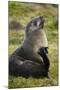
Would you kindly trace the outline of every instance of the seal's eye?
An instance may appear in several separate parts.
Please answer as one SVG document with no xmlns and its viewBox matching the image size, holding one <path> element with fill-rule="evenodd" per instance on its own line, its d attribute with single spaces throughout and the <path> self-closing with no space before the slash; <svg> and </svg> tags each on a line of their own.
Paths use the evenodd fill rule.
<svg viewBox="0 0 60 90">
<path fill-rule="evenodd" d="M 34 26 L 37 26 L 37 21 L 34 21 Z"/>
</svg>

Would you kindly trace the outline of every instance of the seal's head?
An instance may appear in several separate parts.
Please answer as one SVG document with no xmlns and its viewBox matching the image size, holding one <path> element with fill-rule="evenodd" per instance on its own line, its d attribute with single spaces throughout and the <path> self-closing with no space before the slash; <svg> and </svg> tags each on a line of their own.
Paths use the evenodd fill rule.
<svg viewBox="0 0 60 90">
<path fill-rule="evenodd" d="M 26 29 L 26 33 L 29 33 L 33 31 L 42 29 L 44 26 L 44 20 L 43 16 L 38 16 L 34 18 L 27 24 Z"/>
<path fill-rule="evenodd" d="M 31 21 L 32 24 L 31 25 L 37 29 L 39 29 L 43 28 L 44 24 L 44 20 L 43 16 L 39 16 L 35 18 Z"/>
</svg>

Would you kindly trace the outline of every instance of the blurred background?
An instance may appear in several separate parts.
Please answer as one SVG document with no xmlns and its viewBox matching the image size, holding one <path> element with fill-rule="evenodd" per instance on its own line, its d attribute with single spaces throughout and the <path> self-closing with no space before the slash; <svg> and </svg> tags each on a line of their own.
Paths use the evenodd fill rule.
<svg viewBox="0 0 60 90">
<path fill-rule="evenodd" d="M 36 3 L 31 3 L 25 2 L 27 3 L 14 1 L 9 1 L 8 4 L 8 28 L 9 32 L 8 30 L 9 38 L 9 56 L 16 48 L 21 46 L 23 42 L 24 38 L 24 36 L 25 28 L 28 22 L 33 18 L 37 16 L 44 16 L 45 20 L 44 29 L 45 29 L 48 40 L 48 47 L 50 63 L 50 71 L 51 79 L 49 80 L 46 78 L 42 79 L 40 78 L 38 79 L 30 77 L 28 79 L 21 77 L 9 76 L 9 88 L 24 87 L 30 87 L 41 86 L 45 86 L 58 85 L 58 5 L 56 4 L 44 4 L 40 3 L 42 4 L 38 3 L 40 4 Z"/>
</svg>

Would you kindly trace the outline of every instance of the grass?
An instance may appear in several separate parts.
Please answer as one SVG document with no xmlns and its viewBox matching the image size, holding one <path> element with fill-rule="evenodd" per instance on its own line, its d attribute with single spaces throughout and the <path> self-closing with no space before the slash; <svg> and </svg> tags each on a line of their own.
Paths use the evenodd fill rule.
<svg viewBox="0 0 60 90">
<path fill-rule="evenodd" d="M 41 86 L 42 87 L 42 86 L 51 86 L 51 85 L 57 85 L 57 83 L 56 80 L 52 79 L 49 80 L 47 78 L 41 79 L 40 77 L 39 79 L 34 78 L 30 77 L 27 79 L 23 77 L 14 77 L 14 76 L 12 76 L 10 77 L 11 81 L 9 83 L 10 85 L 9 86 L 13 88 L 21 88 L 22 87 L 22 88 L 28 88 L 28 87 L 40 87 Z M 10 84 L 11 83 L 11 84 Z"/>
<path fill-rule="evenodd" d="M 43 78 L 39 78 L 39 79 L 31 77 L 27 78 L 26 78 L 19 76 L 18 77 L 9 75 L 8 87 L 11 88 L 22 88 L 31 87 L 35 87 L 50 86 L 54 86 L 58 85 L 58 31 L 56 26 L 57 25 L 55 18 L 57 15 L 57 7 L 55 7 L 52 5 L 46 5 L 42 4 L 44 5 L 37 4 L 39 5 L 35 4 L 33 4 L 29 3 L 31 4 L 26 4 L 14 2 L 9 2 L 9 18 L 13 18 L 14 15 L 16 20 L 18 19 L 19 20 L 19 16 L 22 17 L 24 17 L 20 19 L 20 22 L 25 26 L 31 18 L 33 15 L 33 17 L 38 15 L 42 15 L 47 18 L 45 19 L 47 20 L 45 24 L 45 27 L 48 40 L 48 48 L 49 46 L 48 51 L 49 51 L 50 67 L 50 73 L 51 79 Z M 23 42 L 24 38 L 24 30 L 17 30 L 19 31 L 13 30 L 9 30 L 9 55 L 17 48 L 21 46 Z M 30 9 L 30 14 L 29 12 Z M 56 23 L 56 25 L 54 24 Z"/>
</svg>

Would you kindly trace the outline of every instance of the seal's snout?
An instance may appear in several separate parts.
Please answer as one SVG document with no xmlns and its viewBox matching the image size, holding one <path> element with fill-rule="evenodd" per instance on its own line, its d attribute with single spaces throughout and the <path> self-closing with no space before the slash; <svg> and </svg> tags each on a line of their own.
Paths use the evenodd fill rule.
<svg viewBox="0 0 60 90">
<path fill-rule="evenodd" d="M 40 22 L 40 26 L 39 24 L 40 28 L 42 28 L 44 27 L 44 21 L 45 21 L 43 16 L 40 16 L 39 18 Z"/>
<path fill-rule="evenodd" d="M 40 16 L 40 21 L 44 23 L 44 21 L 45 21 L 43 16 Z"/>
</svg>

